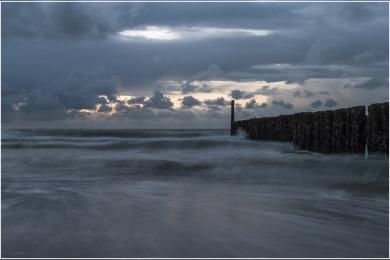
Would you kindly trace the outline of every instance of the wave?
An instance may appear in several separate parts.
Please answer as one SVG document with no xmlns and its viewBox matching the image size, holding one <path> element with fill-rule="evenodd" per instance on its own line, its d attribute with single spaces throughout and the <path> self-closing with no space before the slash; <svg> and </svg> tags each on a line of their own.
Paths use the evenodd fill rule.
<svg viewBox="0 0 390 260">
<path fill-rule="evenodd" d="M 149 132 L 128 131 L 125 133 L 102 134 L 106 132 L 96 131 L 92 133 L 81 131 L 70 131 L 63 135 L 61 131 L 55 131 L 53 135 L 45 135 L 40 130 L 39 135 L 34 135 L 30 130 L 28 134 L 14 135 L 8 134 L 2 137 L 2 148 L 9 149 L 23 149 L 25 148 L 32 149 L 105 149 L 121 150 L 126 149 L 154 149 L 158 150 L 169 149 L 205 149 L 223 147 L 238 147 L 236 148 L 250 147 L 254 148 L 258 146 L 257 142 L 250 141 L 241 136 L 236 137 L 232 137 L 220 131 L 211 132 L 199 131 L 202 133 L 188 133 L 178 130 L 172 131 L 153 130 Z M 85 138 L 85 133 L 88 133 Z"/>
<path fill-rule="evenodd" d="M 134 176 L 194 176 L 201 179 L 231 181 L 241 181 L 262 184 L 269 183 L 288 186 L 305 186 L 309 188 L 318 186 L 346 190 L 366 190 L 385 192 L 388 188 L 388 161 L 381 158 L 373 158 L 366 160 L 360 155 L 327 155 L 295 149 L 293 144 L 279 142 L 246 140 L 243 136 L 231 137 L 223 130 L 202 131 L 176 130 L 154 130 L 148 131 L 126 130 L 127 138 L 117 134 L 108 137 L 105 131 L 65 131 L 52 131 L 46 130 L 37 132 L 27 131 L 21 131 L 8 133 L 2 138 L 3 159 L 5 169 L 35 172 L 49 171 L 48 176 L 53 176 L 53 169 L 65 169 L 58 171 L 60 175 L 78 175 L 76 179 L 82 176 L 111 176 L 127 178 Z M 26 157 L 23 164 L 25 169 L 11 163 L 19 157 Z M 27 152 L 21 152 L 25 148 Z M 83 136 L 87 132 L 87 137 Z"/>
<path fill-rule="evenodd" d="M 213 130 L 205 130 L 201 129 L 197 130 L 166 129 L 150 129 L 146 130 L 112 129 L 107 130 L 97 129 L 44 129 L 34 130 L 26 129 L 12 130 L 6 129 L 8 130 L 2 130 L 2 139 L 14 139 L 26 137 L 82 137 L 86 138 L 91 137 L 106 137 L 129 138 L 145 138 L 168 137 L 197 137 L 213 135 L 227 135 L 230 131 L 221 129 Z"/>
</svg>

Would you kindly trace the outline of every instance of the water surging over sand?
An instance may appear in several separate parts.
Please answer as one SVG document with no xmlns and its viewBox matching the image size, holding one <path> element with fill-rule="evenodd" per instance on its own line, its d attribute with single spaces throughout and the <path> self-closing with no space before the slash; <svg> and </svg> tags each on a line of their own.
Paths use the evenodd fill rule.
<svg viewBox="0 0 390 260">
<path fill-rule="evenodd" d="M 230 137 L 226 130 L 54 130 L 14 131 L 7 130 L 2 133 L 2 243 L 3 256 L 10 257 L 387 257 L 388 249 L 388 161 L 381 157 L 375 157 L 365 160 L 361 155 L 325 155 L 297 150 L 291 144 L 246 140 L 242 137 Z"/>
</svg>

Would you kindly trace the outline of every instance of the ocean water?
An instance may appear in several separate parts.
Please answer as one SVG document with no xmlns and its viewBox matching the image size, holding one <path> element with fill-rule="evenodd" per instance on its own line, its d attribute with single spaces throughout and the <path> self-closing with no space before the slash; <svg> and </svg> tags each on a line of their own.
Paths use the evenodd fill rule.
<svg viewBox="0 0 390 260">
<path fill-rule="evenodd" d="M 2 130 L 2 257 L 388 257 L 388 231 L 388 171 L 389 161 L 383 156 L 371 156 L 366 161 L 362 155 L 327 155 L 294 149 L 293 145 L 285 143 L 246 140 L 243 136 L 230 137 L 228 130 Z"/>
</svg>

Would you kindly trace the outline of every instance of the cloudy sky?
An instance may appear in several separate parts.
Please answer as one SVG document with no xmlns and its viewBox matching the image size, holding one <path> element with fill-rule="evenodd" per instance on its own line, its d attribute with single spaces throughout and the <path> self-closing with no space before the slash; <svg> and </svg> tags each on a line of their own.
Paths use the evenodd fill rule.
<svg viewBox="0 0 390 260">
<path fill-rule="evenodd" d="M 229 124 L 229 101 L 236 99 L 238 118 L 260 117 L 306 111 L 324 110 L 388 101 L 388 32 L 389 9 L 387 3 L 2 3 L 2 127 L 145 128 L 227 128 Z"/>
</svg>

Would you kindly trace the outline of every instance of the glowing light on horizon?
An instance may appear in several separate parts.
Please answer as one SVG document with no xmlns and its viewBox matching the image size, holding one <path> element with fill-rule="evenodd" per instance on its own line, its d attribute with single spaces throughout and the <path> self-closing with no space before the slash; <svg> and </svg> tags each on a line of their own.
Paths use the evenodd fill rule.
<svg viewBox="0 0 390 260">
<path fill-rule="evenodd" d="M 142 38 L 154 40 L 175 40 L 181 38 L 178 34 L 171 30 L 166 27 L 147 26 L 143 29 L 133 30 L 126 30 L 119 32 L 120 35 L 129 38 Z"/>
<path fill-rule="evenodd" d="M 274 32 L 270 30 L 251 29 L 241 28 L 225 28 L 203 27 L 180 27 L 158 26 L 147 26 L 134 29 L 129 29 L 118 32 L 121 37 L 125 39 L 136 39 L 159 40 L 168 41 L 184 39 L 195 39 L 217 37 L 229 37 L 248 36 L 252 36 L 257 37 L 266 36 Z"/>
</svg>

